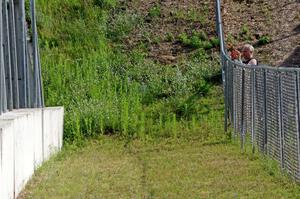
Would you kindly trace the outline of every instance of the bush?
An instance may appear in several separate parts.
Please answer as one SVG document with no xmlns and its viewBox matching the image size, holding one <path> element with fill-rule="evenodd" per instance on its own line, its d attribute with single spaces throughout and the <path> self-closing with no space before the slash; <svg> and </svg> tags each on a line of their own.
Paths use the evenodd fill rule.
<svg viewBox="0 0 300 199">
<path fill-rule="evenodd" d="M 265 45 L 270 43 L 271 41 L 270 37 L 268 35 L 264 35 L 260 37 L 258 41 L 258 45 Z"/>
</svg>

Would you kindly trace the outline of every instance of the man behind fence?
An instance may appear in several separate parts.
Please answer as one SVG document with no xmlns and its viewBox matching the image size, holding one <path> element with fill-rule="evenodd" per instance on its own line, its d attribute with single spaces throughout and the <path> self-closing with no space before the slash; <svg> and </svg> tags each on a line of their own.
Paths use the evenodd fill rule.
<svg viewBox="0 0 300 199">
<path fill-rule="evenodd" d="M 242 49 L 242 56 L 243 60 L 242 62 L 247 65 L 257 65 L 257 60 L 253 57 L 254 53 L 254 48 L 253 46 L 249 44 L 245 44 Z"/>
</svg>

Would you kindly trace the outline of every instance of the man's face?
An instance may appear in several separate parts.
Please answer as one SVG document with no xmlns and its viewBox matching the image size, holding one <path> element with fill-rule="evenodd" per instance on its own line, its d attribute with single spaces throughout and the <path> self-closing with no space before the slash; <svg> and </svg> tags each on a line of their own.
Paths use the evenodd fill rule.
<svg viewBox="0 0 300 199">
<path fill-rule="evenodd" d="M 251 49 L 245 48 L 242 50 L 242 56 L 246 59 L 250 59 L 252 54 L 250 50 Z"/>
</svg>

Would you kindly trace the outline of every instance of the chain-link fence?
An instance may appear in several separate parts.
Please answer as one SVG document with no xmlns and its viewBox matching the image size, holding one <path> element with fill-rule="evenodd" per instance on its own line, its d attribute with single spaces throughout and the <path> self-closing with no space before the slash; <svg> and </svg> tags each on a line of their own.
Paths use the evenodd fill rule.
<svg viewBox="0 0 300 199">
<path fill-rule="evenodd" d="M 220 0 L 216 0 L 217 26 L 221 47 L 221 57 L 223 80 L 225 95 L 225 131 L 230 123 L 235 132 L 239 134 L 243 145 L 247 134 L 249 134 L 251 138 L 253 149 L 257 148 L 261 152 L 266 154 L 280 163 L 282 168 L 292 175 L 295 179 L 300 180 L 300 113 L 300 68 L 285 67 L 253 66 L 245 65 L 231 60 L 227 55 L 224 40 L 221 16 L 221 5 Z"/>
<path fill-rule="evenodd" d="M 41 75 L 37 33 L 35 10 L 35 0 L 0 0 L 0 82 L 0 114 L 9 110 L 21 108 L 28 108 L 43 107 L 43 100 Z"/>
</svg>

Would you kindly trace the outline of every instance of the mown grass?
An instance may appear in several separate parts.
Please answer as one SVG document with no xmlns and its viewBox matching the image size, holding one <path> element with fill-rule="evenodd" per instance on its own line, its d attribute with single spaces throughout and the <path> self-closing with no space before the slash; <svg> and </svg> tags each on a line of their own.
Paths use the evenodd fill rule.
<svg viewBox="0 0 300 199">
<path fill-rule="evenodd" d="M 135 140 L 130 140 L 113 137 L 102 136 L 95 140 L 87 142 L 85 147 L 75 150 L 66 149 L 60 154 L 44 165 L 37 173 L 21 195 L 20 198 L 91 198 L 300 198 L 300 187 L 285 176 L 273 170 L 271 161 L 258 156 L 240 152 L 235 144 L 227 142 L 216 144 L 205 144 L 195 137 L 191 139 L 162 138 L 149 140 L 145 142 L 139 139 Z"/>
</svg>

